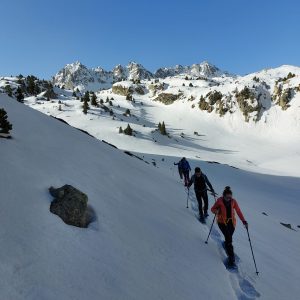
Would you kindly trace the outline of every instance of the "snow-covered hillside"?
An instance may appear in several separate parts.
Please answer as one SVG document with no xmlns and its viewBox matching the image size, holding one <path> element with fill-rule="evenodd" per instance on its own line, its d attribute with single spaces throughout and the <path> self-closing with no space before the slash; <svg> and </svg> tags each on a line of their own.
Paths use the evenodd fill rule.
<svg viewBox="0 0 300 300">
<path fill-rule="evenodd" d="M 90 102 L 87 115 L 82 113 L 82 92 L 53 87 L 53 92 L 56 96 L 48 101 L 42 94 L 25 96 L 25 103 L 42 112 L 63 119 L 74 126 L 85 130 L 100 140 L 104 139 L 122 149 L 150 156 L 150 160 L 156 155 L 180 156 L 184 155 L 192 159 L 200 159 L 208 161 L 215 161 L 255 172 L 270 174 L 299 176 L 300 150 L 300 68 L 291 66 L 284 66 L 274 69 L 268 69 L 244 76 L 199 77 L 183 74 L 175 75 L 170 77 L 145 80 L 136 79 L 116 82 L 109 88 L 96 92 L 96 106 Z M 157 129 L 158 122 L 166 122 L 168 137 L 160 135 Z M 119 133 L 120 128 L 125 129 L 128 123 L 134 131 L 134 137 L 129 137 Z"/>
<path fill-rule="evenodd" d="M 12 140 L 0 140 L 1 172 L 1 255 L 0 268 L 1 276 L 0 291 L 1 299 L 113 299 L 179 299 L 283 299 L 298 299 L 300 291 L 299 222 L 299 178 L 264 175 L 235 169 L 225 165 L 211 164 L 196 160 L 192 160 L 192 168 L 199 164 L 209 177 L 219 194 L 225 185 L 231 185 L 249 223 L 253 244 L 260 273 L 259 278 L 255 274 L 246 233 L 239 222 L 235 235 L 235 249 L 239 259 L 239 273 L 227 272 L 222 261 L 225 257 L 221 244 L 221 238 L 215 227 L 208 245 L 204 243 L 209 228 L 199 223 L 196 217 L 197 211 L 193 192 L 191 196 L 191 209 L 185 209 L 186 193 L 174 169 L 169 170 L 177 156 L 154 155 L 158 168 L 132 157 L 81 132 L 19 103 L 4 95 L 0 95 L 0 107 L 4 107 L 13 126 Z M 48 212 L 51 198 L 48 192 L 49 185 L 60 186 L 66 183 L 72 184 L 87 194 L 98 218 L 88 229 L 80 229 L 66 225 L 56 216 Z M 176 140 L 160 140 L 169 149 L 176 148 Z M 132 143 L 133 137 L 118 136 L 122 143 Z M 72 109 L 65 104 L 64 109 L 75 112 L 80 120 L 82 113 Z M 99 112 L 92 110 L 85 120 L 96 117 Z M 280 222 L 291 224 L 292 230 L 282 226 Z M 98 118 L 108 119 L 107 115 Z"/>
</svg>

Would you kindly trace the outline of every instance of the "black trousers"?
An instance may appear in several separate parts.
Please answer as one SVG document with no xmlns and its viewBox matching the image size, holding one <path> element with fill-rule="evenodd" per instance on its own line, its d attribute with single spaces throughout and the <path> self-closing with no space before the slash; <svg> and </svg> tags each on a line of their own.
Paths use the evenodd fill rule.
<svg viewBox="0 0 300 300">
<path fill-rule="evenodd" d="M 218 223 L 218 225 L 220 229 L 224 236 L 225 240 L 225 249 L 229 258 L 233 262 L 235 261 L 234 256 L 234 249 L 232 243 L 232 237 L 234 233 L 235 229 L 234 225 L 233 225 L 232 221 L 230 221 L 226 224 L 228 225 L 222 223 Z"/>
<path fill-rule="evenodd" d="M 187 186 L 190 180 L 189 171 L 188 170 L 186 171 L 181 172 L 183 173 L 183 174 L 185 185 Z"/>
<path fill-rule="evenodd" d="M 199 213 L 200 217 L 203 217 L 203 210 L 205 215 L 206 214 L 208 210 L 208 197 L 206 189 L 205 191 L 195 191 L 196 197 L 198 203 Z M 204 209 L 203 206 L 203 201 L 204 203 Z"/>
</svg>

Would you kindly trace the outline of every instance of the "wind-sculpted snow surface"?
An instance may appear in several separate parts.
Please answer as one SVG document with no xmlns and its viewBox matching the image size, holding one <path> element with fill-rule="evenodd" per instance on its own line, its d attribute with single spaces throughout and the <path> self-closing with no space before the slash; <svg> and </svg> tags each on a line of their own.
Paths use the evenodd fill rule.
<svg viewBox="0 0 300 300">
<path fill-rule="evenodd" d="M 207 246 L 204 242 L 209 229 L 197 221 L 192 210 L 185 209 L 186 193 L 178 178 L 176 168 L 169 169 L 178 157 L 152 155 L 140 153 L 146 159 L 155 161 L 156 167 L 132 157 L 65 124 L 20 104 L 6 96 L 0 94 L 0 107 L 4 107 L 13 126 L 12 140 L 0 140 L 1 172 L 0 183 L 1 189 L 0 214 L 1 224 L 0 299 L 114 299 L 171 299 L 257 299 L 297 299 L 300 292 L 299 251 L 300 246 L 299 229 L 294 231 L 284 227 L 279 222 L 290 223 L 295 229 L 299 223 L 299 178 L 271 176 L 243 171 L 219 164 L 210 164 L 197 160 L 191 161 L 192 168 L 200 164 L 219 193 L 225 185 L 230 185 L 248 221 L 260 274 L 256 277 L 246 234 L 239 222 L 234 237 L 234 246 L 240 260 L 238 274 L 229 273 L 224 266 L 219 236 L 215 227 L 211 241 Z M 75 186 L 89 196 L 89 202 L 98 218 L 85 230 L 67 225 L 59 218 L 49 212 L 50 197 L 47 190 L 50 185 L 60 186 L 67 183 Z"/>
</svg>

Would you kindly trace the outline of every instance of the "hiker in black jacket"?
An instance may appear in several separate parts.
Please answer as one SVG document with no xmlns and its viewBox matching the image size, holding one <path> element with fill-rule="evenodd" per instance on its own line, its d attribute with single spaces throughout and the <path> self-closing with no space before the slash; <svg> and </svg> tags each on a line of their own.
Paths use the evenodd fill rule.
<svg viewBox="0 0 300 300">
<path fill-rule="evenodd" d="M 208 200 L 207 189 L 208 191 L 207 185 L 213 194 L 215 193 L 213 188 L 207 177 L 204 173 L 202 173 L 200 168 L 196 166 L 195 170 L 195 174 L 192 176 L 190 181 L 188 185 L 188 189 L 192 184 L 194 184 L 194 188 L 199 208 L 199 213 L 200 221 L 204 223 L 205 219 L 208 215 L 207 210 L 208 212 Z M 204 208 L 203 210 L 202 203 L 202 199 L 204 203 Z"/>
</svg>

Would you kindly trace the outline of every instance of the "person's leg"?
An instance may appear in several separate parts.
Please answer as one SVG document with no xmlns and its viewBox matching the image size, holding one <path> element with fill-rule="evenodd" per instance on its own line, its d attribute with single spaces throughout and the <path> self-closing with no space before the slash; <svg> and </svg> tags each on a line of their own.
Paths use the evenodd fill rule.
<svg viewBox="0 0 300 300">
<path fill-rule="evenodd" d="M 232 240 L 233 234 L 235 229 L 233 224 L 231 220 L 227 225 L 227 236 L 228 234 L 227 243 L 227 249 L 230 262 L 230 263 L 234 263 L 235 261 L 234 249 L 233 247 Z"/>
<path fill-rule="evenodd" d="M 178 168 L 179 175 L 182 180 L 183 178 L 183 176 L 181 168 Z"/>
<path fill-rule="evenodd" d="M 234 231 L 234 227 L 231 222 L 226 225 L 222 223 L 218 223 L 218 225 L 220 229 L 224 236 L 225 240 L 225 249 L 231 263 L 235 262 L 234 261 L 234 255 L 232 243 L 232 236 Z"/>
<path fill-rule="evenodd" d="M 197 201 L 198 203 L 199 215 L 200 219 L 203 219 L 203 215 L 202 202 L 202 197 L 201 192 L 195 192 Z"/>
<path fill-rule="evenodd" d="M 188 176 L 189 178 L 188 172 L 184 171 L 184 178 L 185 186 L 188 186 L 189 180 Z"/>
<path fill-rule="evenodd" d="M 204 202 L 204 216 L 207 217 L 208 215 L 208 198 L 207 191 L 205 191 L 202 193 L 202 197 Z"/>
</svg>

